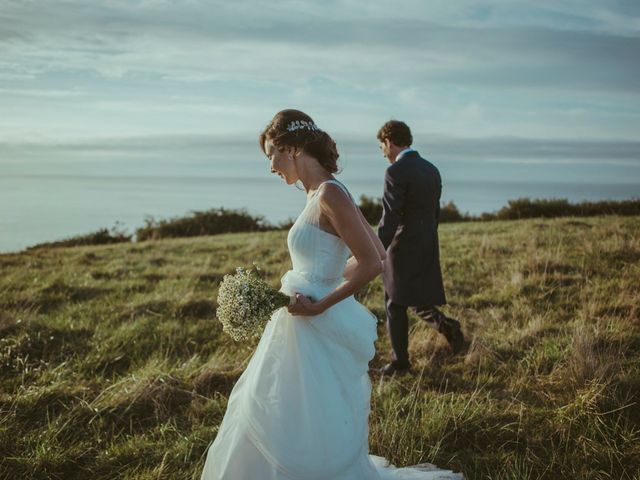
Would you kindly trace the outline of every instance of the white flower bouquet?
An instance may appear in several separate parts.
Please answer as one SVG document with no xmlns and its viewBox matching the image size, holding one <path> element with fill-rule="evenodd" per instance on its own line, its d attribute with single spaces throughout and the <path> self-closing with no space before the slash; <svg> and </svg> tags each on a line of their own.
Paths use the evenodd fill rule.
<svg viewBox="0 0 640 480">
<path fill-rule="evenodd" d="M 238 266 L 234 275 L 229 274 L 224 276 L 219 288 L 217 301 L 218 307 L 216 312 L 218 320 L 222 323 L 224 331 L 237 341 L 260 336 L 264 327 L 274 311 L 291 303 L 291 297 L 269 286 L 258 274 L 259 269 L 255 267 L 249 270 Z"/>
</svg>

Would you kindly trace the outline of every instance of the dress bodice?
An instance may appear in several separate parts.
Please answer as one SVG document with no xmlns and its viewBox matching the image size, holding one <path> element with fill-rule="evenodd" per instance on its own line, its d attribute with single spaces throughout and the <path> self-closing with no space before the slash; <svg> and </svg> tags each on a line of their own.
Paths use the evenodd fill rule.
<svg viewBox="0 0 640 480">
<path fill-rule="evenodd" d="M 336 185 L 347 195 L 352 199 L 346 188 L 336 180 L 329 180 L 319 185 L 315 192 L 308 197 L 305 207 L 294 223 L 289 232 L 287 239 L 288 246 L 294 271 L 307 276 L 309 280 L 320 282 L 332 282 L 342 278 L 346 263 L 350 253 L 349 249 L 341 238 L 320 228 L 319 221 L 320 217 L 319 192 L 324 184 L 330 183 Z"/>
</svg>

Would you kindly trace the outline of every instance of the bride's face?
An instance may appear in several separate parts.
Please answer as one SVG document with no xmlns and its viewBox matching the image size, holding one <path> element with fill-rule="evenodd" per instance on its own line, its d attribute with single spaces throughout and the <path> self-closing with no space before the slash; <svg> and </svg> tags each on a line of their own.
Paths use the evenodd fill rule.
<svg viewBox="0 0 640 480">
<path fill-rule="evenodd" d="M 298 179 L 297 172 L 293 158 L 294 154 L 293 149 L 289 147 L 277 147 L 268 139 L 267 139 L 264 146 L 264 150 L 267 157 L 270 161 L 270 166 L 271 172 L 278 175 L 288 184 L 294 184 Z"/>
</svg>

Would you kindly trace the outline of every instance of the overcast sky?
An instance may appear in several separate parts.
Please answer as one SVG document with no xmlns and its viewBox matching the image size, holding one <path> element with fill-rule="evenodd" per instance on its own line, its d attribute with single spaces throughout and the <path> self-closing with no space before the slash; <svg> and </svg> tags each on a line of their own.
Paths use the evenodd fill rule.
<svg viewBox="0 0 640 480">
<path fill-rule="evenodd" d="M 324 128 L 337 137 L 373 141 L 377 128 L 391 117 L 406 120 L 424 145 L 432 139 L 439 147 L 516 158 L 522 150 L 526 159 L 537 155 L 582 156 L 601 161 L 640 163 L 640 0 L 544 0 L 532 1 L 406 0 L 395 2 L 342 0 L 308 1 L 22 1 L 0 0 L 0 160 L 28 144 L 99 145 L 128 145 L 170 138 L 202 143 L 203 138 L 255 142 L 256 135 L 278 109 L 291 107 L 305 110 Z"/>
</svg>

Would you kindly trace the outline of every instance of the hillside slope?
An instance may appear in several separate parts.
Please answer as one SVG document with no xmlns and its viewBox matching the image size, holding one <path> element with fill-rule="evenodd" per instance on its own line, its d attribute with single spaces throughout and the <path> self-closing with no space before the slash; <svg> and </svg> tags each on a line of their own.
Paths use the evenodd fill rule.
<svg viewBox="0 0 640 480">
<path fill-rule="evenodd" d="M 449 224 L 441 226 L 441 255 L 449 304 L 445 312 L 461 320 L 471 344 L 467 354 L 452 358 L 443 338 L 412 317 L 410 348 L 416 375 L 388 380 L 373 379 L 370 450 L 401 465 L 429 462 L 465 473 L 468 479 L 640 479 L 640 326 L 638 305 L 640 278 L 640 217 L 596 217 L 592 218 Z M 285 232 L 265 232 L 50 250 L 0 256 L 0 478 L 114 479 L 198 479 L 207 448 L 224 413 L 228 394 L 257 344 L 235 344 L 215 319 L 217 285 L 224 274 L 256 260 L 274 286 L 290 267 Z M 382 284 L 379 278 L 357 297 L 384 321 Z M 375 366 L 387 361 L 389 345 L 384 324 L 380 323 Z"/>
</svg>

